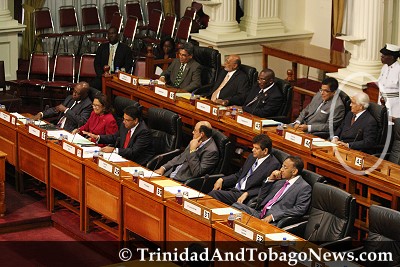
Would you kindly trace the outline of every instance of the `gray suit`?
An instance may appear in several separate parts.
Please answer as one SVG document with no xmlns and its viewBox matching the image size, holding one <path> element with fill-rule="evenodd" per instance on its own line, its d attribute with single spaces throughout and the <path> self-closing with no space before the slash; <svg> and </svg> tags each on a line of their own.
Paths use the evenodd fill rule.
<svg viewBox="0 0 400 267">
<path fill-rule="evenodd" d="M 294 184 L 290 186 L 287 190 L 275 203 L 267 212 L 264 217 L 272 214 L 275 222 L 278 221 L 284 217 L 293 216 L 303 216 L 307 211 L 311 201 L 311 193 L 312 189 L 310 185 L 300 176 Z M 232 206 L 256 217 L 260 218 L 261 211 L 264 207 L 275 195 L 282 187 L 286 180 L 280 180 L 273 182 L 266 182 L 260 190 L 260 193 L 258 197 L 258 202 L 255 209 L 249 207 L 241 203 L 234 203 Z"/>
<path fill-rule="evenodd" d="M 178 166 L 182 164 L 182 166 L 179 170 L 174 178 L 176 180 L 183 182 L 191 178 L 198 177 L 212 172 L 215 168 L 218 163 L 219 158 L 219 154 L 218 149 L 212 137 L 204 146 L 198 149 L 194 152 L 190 153 L 188 145 L 185 150 L 185 151 L 168 162 L 163 166 L 166 171 L 165 176 L 169 176 L 175 169 Z"/>
<path fill-rule="evenodd" d="M 339 95 L 339 90 L 337 90 L 333 98 L 327 101 L 323 104 L 319 110 L 317 110 L 321 103 L 323 102 L 322 97 L 320 91 L 315 95 L 310 103 L 307 107 L 302 110 L 298 118 L 296 119 L 299 123 L 303 124 L 311 125 L 311 132 L 329 132 L 329 125 L 333 122 L 334 131 L 339 126 L 344 118 L 345 112 L 345 107 Z M 332 118 L 330 118 L 331 106 L 334 100 L 336 100 L 334 111 Z"/>
<path fill-rule="evenodd" d="M 179 87 L 181 89 L 191 92 L 197 89 L 201 86 L 201 65 L 192 58 L 186 65 L 182 77 L 182 81 Z M 173 85 L 180 68 L 181 64 L 179 58 L 174 59 L 168 69 L 162 72 L 161 76 L 164 76 L 167 84 L 169 85 Z"/>
</svg>

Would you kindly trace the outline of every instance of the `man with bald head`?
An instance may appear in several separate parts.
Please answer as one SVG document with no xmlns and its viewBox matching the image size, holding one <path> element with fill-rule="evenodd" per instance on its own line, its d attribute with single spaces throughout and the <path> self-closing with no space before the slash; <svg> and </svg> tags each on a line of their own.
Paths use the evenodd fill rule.
<svg viewBox="0 0 400 267">
<path fill-rule="evenodd" d="M 53 117 L 58 115 L 57 126 L 71 132 L 75 129 L 85 124 L 89 117 L 93 109 L 92 106 L 92 102 L 88 96 L 89 88 L 89 84 L 86 82 L 81 82 L 76 84 L 73 90 L 72 95 L 67 96 L 63 103 L 57 106 L 48 109 L 33 116 L 34 120 Z"/>
<path fill-rule="evenodd" d="M 240 56 L 236 55 L 231 55 L 226 58 L 224 65 L 224 68 L 219 74 L 216 82 L 214 86 L 211 91 L 209 98 L 214 102 L 218 104 L 226 106 L 229 105 L 235 105 L 242 106 L 246 98 L 246 94 L 249 92 L 250 88 L 249 82 L 247 74 L 243 72 L 240 68 L 241 60 Z"/>
<path fill-rule="evenodd" d="M 155 171 L 157 173 L 161 175 L 167 176 L 181 182 L 185 182 L 188 179 L 201 176 L 212 172 L 215 168 L 219 159 L 219 154 L 218 149 L 212 137 L 212 129 L 211 124 L 207 121 L 200 121 L 195 126 L 193 132 L 193 138 L 184 151 L 184 152 L 177 156 Z"/>
<path fill-rule="evenodd" d="M 259 117 L 266 118 L 273 116 L 277 116 L 282 104 L 284 99 L 282 92 L 275 83 L 275 75 L 273 70 L 267 68 L 262 70 L 259 74 L 258 79 L 258 83 L 253 85 L 252 90 L 248 94 L 243 107 L 244 111 L 252 114 Z"/>
</svg>

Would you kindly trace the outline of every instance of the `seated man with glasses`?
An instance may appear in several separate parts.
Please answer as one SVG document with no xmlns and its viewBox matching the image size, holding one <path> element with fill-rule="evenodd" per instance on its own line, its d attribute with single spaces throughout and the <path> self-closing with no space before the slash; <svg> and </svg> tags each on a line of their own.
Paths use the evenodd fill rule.
<svg viewBox="0 0 400 267">
<path fill-rule="evenodd" d="M 124 109 L 123 121 L 122 124 L 119 128 L 119 131 L 114 134 L 106 135 L 87 134 L 92 138 L 96 140 L 100 144 L 116 144 L 115 148 L 108 146 L 102 148 L 101 151 L 108 153 L 114 152 L 125 158 L 135 162 L 141 165 L 146 165 L 149 160 L 154 156 L 155 152 L 152 143 L 152 135 L 146 124 L 142 119 L 140 109 L 134 106 L 129 106 Z"/>
<path fill-rule="evenodd" d="M 89 84 L 86 82 L 80 82 L 75 85 L 72 95 L 67 96 L 63 103 L 54 107 L 46 109 L 42 112 L 37 113 L 32 119 L 36 120 L 58 116 L 57 121 L 57 125 L 58 127 L 70 132 L 79 127 L 85 124 L 89 117 L 93 109 L 92 106 L 92 102 L 88 96 L 89 88 Z"/>
<path fill-rule="evenodd" d="M 185 90 L 191 92 L 197 89 L 201 86 L 201 65 L 193 59 L 193 45 L 190 43 L 185 43 L 183 47 L 179 51 L 179 58 L 173 60 L 173 61 L 166 71 L 161 72 L 160 80 L 171 86 Z"/>
<path fill-rule="evenodd" d="M 199 121 L 196 125 L 192 133 L 193 137 L 189 144 L 183 152 L 153 172 L 175 179 L 180 182 L 184 182 L 190 178 L 199 177 L 213 172 L 217 165 L 219 160 L 219 154 L 217 146 L 212 137 L 212 129 L 211 124 L 207 121 Z"/>
<path fill-rule="evenodd" d="M 259 74 L 258 83 L 254 84 L 246 99 L 244 103 L 243 110 L 254 115 L 259 117 L 266 118 L 277 115 L 283 103 L 283 96 L 282 92 L 275 83 L 275 75 L 272 69 L 263 69 Z"/>
<path fill-rule="evenodd" d="M 333 124 L 333 132 L 341 123 L 345 114 L 345 107 L 343 101 L 339 96 L 338 85 L 338 81 L 334 78 L 328 77 L 322 81 L 322 85 L 320 90 L 313 98 L 308 106 L 302 110 L 299 116 L 294 123 L 294 128 L 305 132 L 316 133 L 324 137 L 329 131 L 329 125 Z M 331 110 L 332 104 L 334 108 Z M 330 117 L 331 111 L 333 113 Z"/>
</svg>

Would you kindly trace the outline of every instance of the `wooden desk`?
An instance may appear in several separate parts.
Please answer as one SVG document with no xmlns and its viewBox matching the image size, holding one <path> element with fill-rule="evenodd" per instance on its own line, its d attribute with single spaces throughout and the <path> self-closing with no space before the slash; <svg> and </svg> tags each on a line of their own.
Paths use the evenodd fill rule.
<svg viewBox="0 0 400 267">
<path fill-rule="evenodd" d="M 122 198 L 122 188 L 121 179 L 132 177 L 123 172 L 121 176 L 117 176 L 100 168 L 97 164 L 90 160 L 86 160 L 85 163 L 84 177 L 85 189 L 84 226 L 85 232 L 89 231 L 91 218 L 89 212 L 90 209 L 102 215 L 104 217 L 99 219 L 94 218 L 93 223 L 115 235 L 120 240 L 122 240 L 122 212 L 121 208 Z M 117 227 L 111 227 L 102 220 L 107 219 L 117 224 Z M 119 163 L 124 166 L 135 165 L 135 163 L 129 162 Z"/>
<path fill-rule="evenodd" d="M 337 72 L 339 68 L 345 68 L 349 64 L 350 54 L 323 48 L 309 44 L 309 40 L 302 41 L 296 41 L 274 42 L 262 44 L 263 50 L 263 68 L 268 68 L 268 56 L 272 56 L 287 60 L 292 62 L 292 66 L 296 81 L 297 79 L 297 63 L 301 64 L 319 69 L 328 72 Z"/>
<path fill-rule="evenodd" d="M 4 216 L 6 211 L 5 192 L 5 175 L 6 177 L 5 170 L 5 165 L 7 154 L 1 151 L 0 152 L 0 216 L 2 217 Z"/>
<path fill-rule="evenodd" d="M 49 158 L 50 162 L 49 167 L 50 182 L 49 195 L 50 210 L 53 211 L 55 202 L 54 193 L 54 189 L 62 193 L 76 201 L 79 202 L 79 209 L 75 208 L 67 202 L 63 201 L 60 201 L 61 204 L 80 216 L 80 230 L 84 232 L 84 169 L 84 159 L 70 153 L 63 149 L 59 144 L 53 143 L 49 143 L 50 152 Z"/>
<path fill-rule="evenodd" d="M 175 199 L 170 199 L 165 202 L 166 210 L 166 241 L 184 241 L 189 243 L 194 242 L 208 242 L 204 244 L 212 250 L 211 243 L 214 239 L 214 231 L 211 225 L 217 221 L 226 220 L 228 216 L 213 216 L 208 220 L 204 218 L 202 212 L 199 215 L 189 212 L 176 202 Z M 206 196 L 202 199 L 199 199 L 192 204 L 198 204 L 211 209 L 216 208 L 225 208 L 229 206 L 215 199 Z M 173 248 L 178 242 L 167 243 L 167 251 L 172 251 Z"/>
<path fill-rule="evenodd" d="M 41 138 L 29 133 L 26 127 L 20 127 L 17 129 L 18 135 L 18 156 L 19 170 L 28 174 L 34 178 L 45 184 L 46 190 L 47 208 L 49 208 L 49 150 L 46 139 Z M 23 185 L 21 185 L 23 191 Z"/>
</svg>

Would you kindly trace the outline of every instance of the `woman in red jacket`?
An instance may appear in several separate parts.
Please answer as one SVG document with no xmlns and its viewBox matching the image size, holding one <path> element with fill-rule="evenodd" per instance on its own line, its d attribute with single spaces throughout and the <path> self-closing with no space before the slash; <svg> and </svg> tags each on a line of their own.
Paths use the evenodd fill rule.
<svg viewBox="0 0 400 267">
<path fill-rule="evenodd" d="M 93 106 L 93 110 L 86 124 L 77 129 L 72 132 L 73 134 L 78 133 L 82 133 L 86 136 L 88 133 L 97 134 L 95 135 L 113 134 L 118 131 L 118 126 L 113 115 L 111 113 L 111 109 L 112 111 L 111 105 L 108 101 L 106 96 L 102 94 L 97 94 L 94 98 L 92 106 Z M 89 139 L 94 142 L 96 142 L 96 140 Z"/>
</svg>

